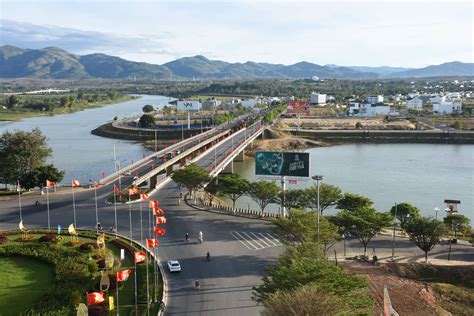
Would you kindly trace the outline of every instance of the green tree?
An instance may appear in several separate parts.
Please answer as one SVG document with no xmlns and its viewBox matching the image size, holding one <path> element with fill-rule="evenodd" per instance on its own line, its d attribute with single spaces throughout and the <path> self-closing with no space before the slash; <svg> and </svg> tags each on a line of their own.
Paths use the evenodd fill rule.
<svg viewBox="0 0 474 316">
<path fill-rule="evenodd" d="M 420 210 L 414 206 L 408 203 L 403 202 L 392 207 L 390 210 L 390 213 L 394 218 L 396 214 L 396 219 L 398 219 L 400 223 L 400 227 L 404 227 L 405 223 L 411 218 L 418 218 L 420 215 Z"/>
<path fill-rule="evenodd" d="M 209 203 L 212 203 L 214 198 L 219 194 L 221 190 L 221 186 L 219 184 L 217 177 L 213 177 L 215 178 L 212 178 L 204 189 L 204 190 L 206 193 Z"/>
<path fill-rule="evenodd" d="M 409 236 L 410 240 L 416 244 L 419 248 L 425 252 L 425 262 L 428 262 L 428 252 L 432 250 L 435 245 L 439 243 L 440 239 L 447 231 L 445 225 L 440 221 L 429 218 L 424 217 L 420 217 L 411 219 L 405 223 L 405 230 Z"/>
<path fill-rule="evenodd" d="M 177 183 L 182 185 L 187 188 L 190 194 L 193 195 L 194 192 L 200 188 L 210 180 L 208 172 L 200 167 L 193 163 L 184 168 L 174 171 L 171 178 Z"/>
<path fill-rule="evenodd" d="M 145 114 L 140 117 L 139 122 L 140 126 L 144 128 L 148 128 L 155 124 L 155 119 L 153 115 L 147 114 Z"/>
<path fill-rule="evenodd" d="M 357 194 L 349 193 L 345 193 L 342 197 L 337 203 L 337 208 L 342 210 L 353 211 L 359 209 L 368 208 L 372 206 L 373 202 L 368 198 Z"/>
<path fill-rule="evenodd" d="M 337 204 L 341 197 L 341 191 L 339 187 L 321 182 L 320 187 L 319 200 L 320 206 L 320 210 L 321 214 L 328 208 Z M 306 200 L 308 201 L 308 205 L 312 210 L 317 210 L 317 185 L 313 185 L 305 190 L 307 196 Z"/>
<path fill-rule="evenodd" d="M 154 111 L 154 107 L 152 105 L 148 104 L 146 105 L 142 108 L 142 109 L 144 113 L 149 113 Z"/>
<path fill-rule="evenodd" d="M 7 98 L 6 103 L 7 108 L 10 109 L 14 108 L 19 102 L 19 98 L 15 95 L 12 95 Z"/>
<path fill-rule="evenodd" d="M 273 202 L 277 201 L 278 196 L 280 192 L 280 187 L 273 182 L 269 181 L 259 181 L 250 183 L 248 191 L 249 196 L 258 204 L 261 210 L 262 214 L 267 205 Z"/>
<path fill-rule="evenodd" d="M 455 121 L 452 125 L 452 127 L 459 130 L 463 128 L 463 126 L 461 122 L 457 120 L 458 121 Z"/>
<path fill-rule="evenodd" d="M 451 214 L 444 218 L 443 220 L 449 230 L 453 231 L 454 235 L 455 238 L 459 232 L 460 233 L 464 234 L 469 232 L 470 228 L 470 219 L 463 215 L 459 214 Z"/>
<path fill-rule="evenodd" d="M 221 194 L 231 199 L 233 204 L 232 205 L 232 209 L 235 210 L 235 206 L 236 200 L 240 198 L 244 194 L 246 193 L 249 187 L 249 184 L 247 180 L 236 174 L 226 175 L 219 177 L 219 185 L 221 188 Z"/>
<path fill-rule="evenodd" d="M 59 103 L 60 101 L 60 106 L 63 107 L 67 107 L 70 103 L 70 101 L 68 97 L 66 96 L 64 96 L 60 98 Z"/>
<path fill-rule="evenodd" d="M 280 191 L 279 196 L 280 201 L 283 201 L 283 205 L 290 211 L 293 209 L 300 208 L 305 208 L 308 204 L 306 193 L 306 191 L 301 189 L 294 189 L 290 190 Z"/>
<path fill-rule="evenodd" d="M 7 131 L 0 136 L 0 182 L 6 184 L 16 184 L 17 180 L 21 179 L 27 174 L 43 166 L 47 158 L 51 156 L 52 152 L 51 148 L 48 146 L 46 138 L 38 128 L 36 128 L 29 132 L 23 131 L 17 131 L 13 132 Z"/>
<path fill-rule="evenodd" d="M 340 229 L 341 232 L 348 236 L 353 236 L 364 246 L 364 257 L 367 253 L 367 246 L 371 239 L 383 229 L 389 226 L 392 221 L 391 215 L 387 213 L 381 213 L 370 207 L 364 207 L 351 210 L 342 209 L 335 217 L 334 215 L 333 220 Z"/>
</svg>

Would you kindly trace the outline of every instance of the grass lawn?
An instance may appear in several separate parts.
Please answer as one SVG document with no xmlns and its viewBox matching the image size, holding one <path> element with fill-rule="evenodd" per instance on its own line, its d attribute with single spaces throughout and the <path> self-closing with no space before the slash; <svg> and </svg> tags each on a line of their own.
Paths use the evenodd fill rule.
<svg viewBox="0 0 474 316">
<path fill-rule="evenodd" d="M 30 258 L 24 257 L 1 257 L 0 262 L 0 316 L 18 315 L 25 310 L 27 306 L 32 304 L 40 298 L 49 287 L 53 285 L 54 277 L 53 268 L 50 264 Z"/>
</svg>

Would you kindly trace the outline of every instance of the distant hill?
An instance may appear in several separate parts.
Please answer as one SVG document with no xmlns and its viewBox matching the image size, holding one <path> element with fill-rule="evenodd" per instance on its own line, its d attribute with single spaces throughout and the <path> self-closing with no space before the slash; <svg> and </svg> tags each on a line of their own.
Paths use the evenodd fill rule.
<svg viewBox="0 0 474 316">
<path fill-rule="evenodd" d="M 309 78 L 316 76 L 322 79 L 374 79 L 388 77 L 399 77 L 404 78 L 413 77 L 450 76 L 473 76 L 473 64 L 455 62 L 418 69 L 411 69 L 396 67 L 370 67 L 358 66 L 344 67 L 333 65 L 319 65 L 304 61 L 290 65 L 263 63 L 258 63 L 250 61 L 243 63 L 232 63 L 216 60 L 211 60 L 203 56 L 185 57 L 160 65 L 130 61 L 117 57 L 98 53 L 81 56 L 73 54 L 59 48 L 51 47 L 40 49 L 24 49 L 8 45 L 0 46 L 0 78 L 42 78 L 65 79 L 91 79 L 95 78 L 112 79 L 126 79 L 130 78 L 143 79 L 172 80 L 207 79 L 223 79 L 296 78 Z"/>
<path fill-rule="evenodd" d="M 395 73 L 390 75 L 400 78 L 409 78 L 430 77 L 453 76 L 474 76 L 474 63 L 465 63 L 454 61 L 456 62 L 451 62 L 445 63 L 438 65 L 433 65 L 426 67 L 418 69 L 414 69 Z"/>
</svg>

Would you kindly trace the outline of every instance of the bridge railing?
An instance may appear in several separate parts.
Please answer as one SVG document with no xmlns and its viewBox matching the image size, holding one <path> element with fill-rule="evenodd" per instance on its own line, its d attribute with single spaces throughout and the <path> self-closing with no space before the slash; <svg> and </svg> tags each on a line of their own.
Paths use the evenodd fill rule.
<svg viewBox="0 0 474 316">
<path fill-rule="evenodd" d="M 214 128 L 207 131 L 183 140 L 177 143 L 167 147 L 159 151 L 153 153 L 141 159 L 133 164 L 128 165 L 121 169 L 116 171 L 100 180 L 99 181 L 100 184 L 108 184 L 112 180 L 120 175 L 118 174 L 126 173 L 140 167 L 150 160 L 161 155 L 165 154 L 170 151 L 173 151 L 193 141 L 216 131 L 216 129 Z"/>
</svg>

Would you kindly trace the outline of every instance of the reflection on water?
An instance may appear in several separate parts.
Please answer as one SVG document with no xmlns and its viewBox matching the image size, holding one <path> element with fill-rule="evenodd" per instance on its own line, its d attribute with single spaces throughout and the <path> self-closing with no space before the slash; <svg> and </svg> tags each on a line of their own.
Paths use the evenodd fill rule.
<svg viewBox="0 0 474 316">
<path fill-rule="evenodd" d="M 381 211 L 386 211 L 397 202 L 407 202 L 417 206 L 425 216 L 435 216 L 434 207 L 444 208 L 444 199 L 454 199 L 461 200 L 460 210 L 462 214 L 468 216 L 474 223 L 474 145 L 468 145 L 409 144 L 353 144 L 330 147 L 307 149 L 310 153 L 311 169 L 311 174 L 322 174 L 325 182 L 339 186 L 345 192 L 350 192 L 362 194 L 372 199 L 376 208 Z M 248 179 L 255 180 L 255 171 L 254 160 L 249 158 L 244 163 L 234 163 L 234 170 Z M 258 210 L 256 204 L 246 197 L 236 203 L 243 208 L 251 207 Z M 286 184 L 289 189 L 312 185 L 312 181 L 300 181 L 296 184 Z M 272 204 L 271 209 L 276 210 L 276 206 Z"/>
<path fill-rule="evenodd" d="M 27 118 L 21 121 L 0 123 L 0 133 L 6 130 L 30 130 L 38 126 L 48 139 L 49 144 L 53 150 L 51 161 L 60 169 L 66 171 L 64 182 L 69 183 L 71 179 L 78 179 L 85 184 L 90 179 L 95 180 L 99 179 L 102 172 L 109 173 L 114 171 L 113 154 L 115 144 L 117 159 L 121 161 L 122 167 L 128 164 L 133 160 L 137 160 L 150 152 L 136 142 L 117 140 L 91 135 L 90 131 L 100 125 L 110 121 L 116 116 L 141 115 L 144 104 L 151 104 L 157 107 L 168 103 L 168 97 L 158 96 L 142 95 L 140 99 L 74 113 L 54 116 Z"/>
</svg>

